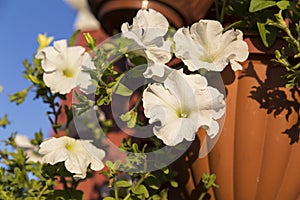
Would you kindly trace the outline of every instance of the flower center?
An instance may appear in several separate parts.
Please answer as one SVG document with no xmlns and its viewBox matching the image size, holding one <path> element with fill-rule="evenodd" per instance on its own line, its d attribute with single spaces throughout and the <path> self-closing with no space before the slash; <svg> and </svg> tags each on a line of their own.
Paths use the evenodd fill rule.
<svg viewBox="0 0 300 200">
<path fill-rule="evenodd" d="M 74 71 L 67 67 L 67 68 L 62 71 L 64 76 L 68 78 L 70 78 L 74 76 Z"/>
<path fill-rule="evenodd" d="M 200 58 L 199 59 L 205 62 L 212 63 L 214 62 L 215 58 L 215 57 L 209 54 L 205 55 L 207 56 L 200 56 Z"/>
<path fill-rule="evenodd" d="M 179 118 L 188 118 L 188 116 L 189 114 L 185 112 L 179 111 L 178 110 L 177 115 Z"/>
<path fill-rule="evenodd" d="M 189 115 L 185 113 L 181 113 L 181 116 L 179 117 L 183 118 L 187 118 L 188 116 Z"/>
<path fill-rule="evenodd" d="M 75 150 L 75 145 L 76 147 L 75 143 L 67 143 L 65 147 L 69 152 L 74 152 Z"/>
</svg>

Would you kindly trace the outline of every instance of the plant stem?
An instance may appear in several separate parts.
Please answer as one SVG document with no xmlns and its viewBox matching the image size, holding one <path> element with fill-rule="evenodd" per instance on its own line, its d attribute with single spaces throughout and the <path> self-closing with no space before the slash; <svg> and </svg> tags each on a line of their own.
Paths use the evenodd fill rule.
<svg viewBox="0 0 300 200">
<path fill-rule="evenodd" d="M 143 96 L 142 94 L 139 94 L 139 97 L 136 103 L 135 102 L 135 106 L 131 109 L 133 110 L 136 110 L 140 103 L 141 103 Z M 142 92 L 146 89 L 147 85 L 146 86 L 147 81 L 144 81 L 143 89 L 141 90 Z"/>
<path fill-rule="evenodd" d="M 214 0 L 215 7 L 216 11 L 216 19 L 218 19 L 219 21 L 220 17 L 220 16 L 218 4 L 218 0 Z"/>
<path fill-rule="evenodd" d="M 147 173 L 142 174 L 142 176 L 139 180 L 134 186 L 134 184 L 132 185 L 131 190 L 136 189 L 139 185 L 143 184 L 142 183 L 145 179 L 150 173 L 151 172 L 147 172 Z M 128 200 L 130 196 L 130 191 L 125 197 L 123 200 Z"/>
<path fill-rule="evenodd" d="M 113 184 L 114 190 L 115 199 L 118 200 L 119 200 L 118 191 L 118 187 L 115 185 L 117 184 Z M 116 182 L 116 178 L 114 178 L 114 183 Z"/>
<path fill-rule="evenodd" d="M 286 26 L 283 30 L 284 30 L 293 43 L 297 48 L 298 54 L 300 51 L 300 46 L 299 41 L 297 41 L 291 33 L 290 29 Z"/>
<path fill-rule="evenodd" d="M 38 200 L 42 197 L 43 193 L 47 190 L 48 186 L 46 185 L 45 185 L 37 197 L 37 200 Z"/>
<path fill-rule="evenodd" d="M 227 4 L 227 0 L 223 0 L 222 8 L 221 11 L 220 18 L 219 19 L 222 24 L 224 20 L 225 10 Z"/>
</svg>

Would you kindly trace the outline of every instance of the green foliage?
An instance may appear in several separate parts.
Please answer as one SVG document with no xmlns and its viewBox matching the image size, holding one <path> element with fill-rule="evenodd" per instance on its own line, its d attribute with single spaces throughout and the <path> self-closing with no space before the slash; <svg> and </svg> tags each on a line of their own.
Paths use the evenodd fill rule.
<svg viewBox="0 0 300 200">
<path fill-rule="evenodd" d="M 299 65 L 299 61 L 296 59 L 300 57 L 300 15 L 300 4 L 298 0 L 286 1 L 288 0 L 243 0 L 239 1 L 229 0 L 221 0 L 219 1 L 215 0 L 215 7 L 217 18 L 218 19 L 225 22 L 228 17 L 231 21 L 227 22 L 231 24 L 225 29 L 236 28 L 241 29 L 246 33 L 249 31 L 258 33 L 264 45 L 268 48 L 272 46 L 278 38 L 278 35 L 285 40 L 288 47 L 293 53 L 293 55 L 289 55 L 290 58 L 293 57 L 295 61 L 290 63 L 288 56 L 285 53 L 286 49 L 277 49 L 275 53 L 275 58 L 271 60 L 279 64 L 287 70 L 287 74 L 283 77 L 286 81 L 286 88 L 298 87 L 300 78 Z M 223 10 L 220 14 L 219 10 Z"/>
<path fill-rule="evenodd" d="M 81 31 L 80 30 L 76 30 L 78 31 L 75 31 L 72 35 L 69 40 L 69 46 L 75 46 L 77 41 L 78 35 L 79 35 Z"/>
<path fill-rule="evenodd" d="M 106 161 L 107 170 L 100 173 L 107 176 L 110 180 L 109 187 L 112 188 L 110 196 L 103 198 L 108 200 L 112 199 L 119 200 L 130 200 L 145 199 L 160 200 L 167 199 L 168 187 L 178 187 L 178 183 L 175 181 L 176 173 L 168 167 L 164 169 L 153 172 L 129 173 L 130 179 L 124 179 L 122 175 L 119 171 L 127 170 L 134 166 L 142 166 L 145 164 L 144 160 L 146 156 L 145 152 L 148 145 L 144 145 L 141 149 L 138 144 L 131 141 L 131 139 L 126 140 L 124 139 L 122 144 L 120 148 L 124 151 L 129 152 L 129 153 L 126 157 L 125 163 L 121 163 L 119 160 L 114 163 L 110 161 Z M 135 154 L 135 156 L 131 155 Z"/>
<path fill-rule="evenodd" d="M 14 151 L 10 151 L 6 148 L 0 151 L 0 161 L 1 165 L 0 172 L 0 194 L 1 198 L 6 199 L 48 199 L 48 197 L 52 196 L 54 191 L 53 187 L 55 184 L 55 179 L 44 172 L 42 164 L 38 162 L 36 163 L 28 160 L 24 151 L 16 146 L 14 140 L 16 133 L 13 133 L 4 144 Z M 35 142 L 40 140 L 37 136 Z"/>
<path fill-rule="evenodd" d="M 14 102 L 18 105 L 23 103 L 27 96 L 28 92 L 32 87 L 33 86 L 31 86 L 27 88 L 17 92 L 15 94 L 9 95 L 10 102 Z"/>
<path fill-rule="evenodd" d="M 211 174 L 211 175 L 207 173 L 204 173 L 202 176 L 202 177 L 201 181 L 203 182 L 206 189 L 208 189 L 212 187 L 214 187 L 218 188 L 220 186 L 215 183 L 216 177 L 216 175 L 215 174 Z"/>
<path fill-rule="evenodd" d="M 136 113 L 135 109 L 132 109 L 126 113 L 121 115 L 120 117 L 122 121 L 127 122 L 127 126 L 130 128 L 133 128 L 135 125 L 137 121 L 137 111 Z"/>
<path fill-rule="evenodd" d="M 4 128 L 11 123 L 8 119 L 8 117 L 6 114 L 1 118 L 0 119 L 0 127 L 3 127 Z"/>
<path fill-rule="evenodd" d="M 64 110 L 64 113 L 67 117 L 66 132 L 69 124 L 72 119 L 73 115 L 72 114 L 72 110 L 67 107 L 62 108 L 60 101 L 66 99 L 66 96 L 58 93 L 53 94 L 49 88 L 45 84 L 43 80 L 43 74 L 44 72 L 41 65 L 41 60 L 34 57 L 32 58 L 33 62 L 32 64 L 26 59 L 22 62 L 25 69 L 23 73 L 23 77 L 28 80 L 31 84 L 30 86 L 13 94 L 9 94 L 10 101 L 15 103 L 18 105 L 22 104 L 25 100 L 29 92 L 32 91 L 35 93 L 35 99 L 41 99 L 44 103 L 49 105 L 49 109 L 46 113 L 50 122 L 55 133 L 58 133 L 58 129 L 62 127 L 58 122 L 58 117 Z"/>
<path fill-rule="evenodd" d="M 84 36 L 87 43 L 88 48 L 92 50 L 96 48 L 96 39 L 92 37 L 89 33 L 84 33 Z"/>
<path fill-rule="evenodd" d="M 277 36 L 277 29 L 274 27 L 268 25 L 268 22 L 257 22 L 257 25 L 259 33 L 263 43 L 266 47 L 270 47 L 275 41 Z"/>
<path fill-rule="evenodd" d="M 219 184 L 218 186 L 215 182 L 216 178 L 216 175 L 215 174 L 211 174 L 211 175 L 208 173 L 203 173 L 201 180 L 202 184 L 203 182 L 203 188 L 204 186 L 203 190 L 205 191 L 203 191 L 198 199 L 198 200 L 202 200 L 206 197 L 208 193 L 207 194 L 208 189 L 215 187 L 213 188 L 219 188 Z"/>
<path fill-rule="evenodd" d="M 268 0 L 252 0 L 250 3 L 249 11 L 252 12 L 256 12 L 262 10 L 266 8 L 271 7 L 276 5 L 276 1 Z"/>
</svg>

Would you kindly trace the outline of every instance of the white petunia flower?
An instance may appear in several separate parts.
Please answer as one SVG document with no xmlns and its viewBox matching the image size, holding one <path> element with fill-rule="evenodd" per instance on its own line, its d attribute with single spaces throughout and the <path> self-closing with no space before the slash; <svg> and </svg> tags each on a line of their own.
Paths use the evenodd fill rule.
<svg viewBox="0 0 300 200">
<path fill-rule="evenodd" d="M 221 71 L 225 68 L 228 63 L 230 63 L 233 70 L 239 70 L 243 67 L 237 62 L 242 62 L 246 60 L 249 54 L 248 47 L 245 41 L 243 41 L 243 33 L 239 30 L 229 30 L 223 33 L 223 28 L 220 22 L 212 20 L 201 20 L 198 22 L 193 24 L 190 29 L 186 28 L 182 28 L 178 29 L 174 36 L 174 38 L 176 49 L 175 53 L 176 57 L 181 58 L 183 62 L 187 65 L 190 71 L 195 71 L 201 68 L 205 68 L 209 71 Z"/>
<path fill-rule="evenodd" d="M 173 70 L 165 80 L 163 84 L 157 83 L 148 86 L 143 94 L 143 103 L 145 116 L 149 118 L 149 123 L 152 124 L 156 122 L 160 122 L 160 124 L 154 126 L 153 131 L 155 135 L 163 141 L 166 145 L 173 146 L 181 142 L 185 139 L 188 141 L 193 141 L 195 137 L 195 134 L 200 127 L 206 129 L 207 133 L 211 138 L 215 137 L 219 130 L 219 124 L 215 121 L 224 115 L 225 107 L 224 96 L 216 89 L 207 85 L 207 81 L 206 78 L 198 74 L 192 75 L 185 75 L 182 70 Z"/>
<path fill-rule="evenodd" d="M 57 92 L 63 94 L 69 93 L 72 89 L 78 86 L 83 91 L 88 91 L 90 87 L 93 87 L 89 73 L 81 71 L 87 69 L 91 69 L 95 68 L 95 67 L 90 56 L 83 47 L 79 46 L 75 46 L 67 47 L 67 40 L 58 40 L 60 41 L 55 41 L 53 46 L 42 48 L 36 55 L 36 59 L 42 59 L 41 64 L 44 71 L 43 79 L 46 85 L 50 88 L 52 92 L 56 93 Z"/>
<path fill-rule="evenodd" d="M 78 140 L 65 136 L 57 138 L 51 138 L 41 143 L 39 153 L 43 155 L 43 162 L 53 165 L 59 162 L 64 162 L 66 168 L 69 172 L 73 173 L 75 178 L 79 178 L 83 179 L 86 177 L 87 169 L 90 166 L 91 169 L 97 171 L 103 169 L 104 165 L 102 161 L 105 156 L 105 152 L 103 150 L 96 147 L 88 140 Z"/>
<path fill-rule="evenodd" d="M 42 157 L 38 152 L 38 146 L 36 146 L 32 144 L 31 143 L 27 136 L 23 135 L 17 134 L 14 140 L 16 144 L 19 148 L 23 149 L 24 152 L 29 161 L 37 162 L 41 162 L 42 164 Z"/>
<path fill-rule="evenodd" d="M 127 22 L 121 25 L 122 35 L 125 37 L 134 40 L 141 49 L 143 49 L 148 59 L 155 63 L 166 63 L 170 60 L 172 56 L 171 51 L 171 41 L 165 41 L 163 37 L 165 36 L 168 31 L 169 25 L 168 20 L 160 13 L 152 9 L 146 10 L 143 9 L 138 11 L 137 15 L 133 18 L 133 22 L 131 26 Z"/>
</svg>

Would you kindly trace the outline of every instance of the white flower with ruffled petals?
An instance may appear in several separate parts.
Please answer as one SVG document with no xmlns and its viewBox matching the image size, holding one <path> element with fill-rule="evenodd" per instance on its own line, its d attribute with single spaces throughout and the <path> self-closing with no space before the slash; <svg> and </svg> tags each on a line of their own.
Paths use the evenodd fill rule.
<svg viewBox="0 0 300 200">
<path fill-rule="evenodd" d="M 50 88 L 52 92 L 56 93 L 57 92 L 63 94 L 69 93 L 72 89 L 78 86 L 83 91 L 89 91 L 93 86 L 91 82 L 90 74 L 82 71 L 86 69 L 91 69 L 95 68 L 95 67 L 90 56 L 83 47 L 79 46 L 75 46 L 67 47 L 67 40 L 60 40 L 54 42 L 53 46 L 46 47 L 42 49 L 34 56 L 38 59 L 42 59 L 41 64 L 44 71 L 43 78 L 46 85 Z"/>
<path fill-rule="evenodd" d="M 176 57 L 181 58 L 182 60 L 187 66 L 190 71 L 195 71 L 201 68 L 211 71 L 222 71 L 229 62 L 233 70 L 241 70 L 242 66 L 237 62 L 242 62 L 246 60 L 249 54 L 248 47 L 245 41 L 243 41 L 243 33 L 239 30 L 229 30 L 223 33 L 223 28 L 220 22 L 213 20 L 201 20 L 198 22 L 193 24 L 190 29 L 186 28 L 182 28 L 178 29 L 174 36 L 174 39 L 176 48 L 175 53 Z"/>
<path fill-rule="evenodd" d="M 200 127 L 206 129 L 208 135 L 212 138 L 216 136 L 219 130 L 217 119 L 221 118 L 225 111 L 224 95 L 222 94 L 215 88 L 208 86 L 206 78 L 198 74 L 190 75 L 184 74 L 182 70 L 173 70 L 165 80 L 163 84 L 155 83 L 148 86 L 143 93 L 143 103 L 145 116 L 149 118 L 149 123 L 152 124 L 156 122 L 160 122 L 160 125 L 155 125 L 153 129 L 154 134 L 163 141 L 166 145 L 173 146 L 178 144 L 184 140 L 193 141 L 195 137 L 195 134 Z"/>
<path fill-rule="evenodd" d="M 86 177 L 87 170 L 89 166 L 93 170 L 97 171 L 103 169 L 104 165 L 102 161 L 105 156 L 105 152 L 101 149 L 98 148 L 92 144 L 90 140 L 79 140 L 65 136 L 57 138 L 51 138 L 43 141 L 40 147 L 39 153 L 43 155 L 43 162 L 53 165 L 60 162 L 64 162 L 66 169 L 70 172 L 74 174 L 74 178 L 78 178 L 83 179 Z"/>
<path fill-rule="evenodd" d="M 172 58 L 171 49 L 171 41 L 165 41 L 164 37 L 168 31 L 169 25 L 168 20 L 160 13 L 152 9 L 146 10 L 143 9 L 138 11 L 137 15 L 133 18 L 133 22 L 130 26 L 128 22 L 122 24 L 121 28 L 122 32 L 122 36 L 133 40 L 139 45 L 140 49 L 144 51 L 148 59 L 155 63 L 167 63 Z"/>
</svg>

